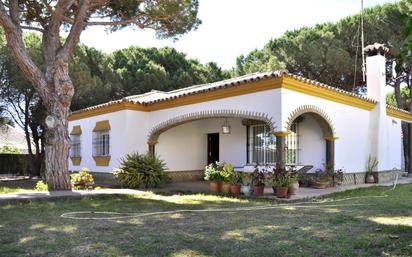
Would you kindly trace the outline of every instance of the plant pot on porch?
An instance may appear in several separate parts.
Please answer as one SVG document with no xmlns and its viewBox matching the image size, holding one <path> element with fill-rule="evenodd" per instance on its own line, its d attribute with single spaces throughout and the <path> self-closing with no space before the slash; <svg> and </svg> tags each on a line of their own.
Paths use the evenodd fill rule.
<svg viewBox="0 0 412 257">
<path fill-rule="evenodd" d="M 286 198 L 288 195 L 288 187 L 276 187 L 276 197 L 279 198 Z"/>
<path fill-rule="evenodd" d="M 241 185 L 237 184 L 231 184 L 230 187 L 230 191 L 232 195 L 238 195 L 236 196 L 240 195 L 241 189 Z"/>
<path fill-rule="evenodd" d="M 311 187 L 317 189 L 324 189 L 330 187 L 330 182 L 328 181 L 322 182 L 318 181 L 314 181 L 311 183 Z"/>
<path fill-rule="evenodd" d="M 256 196 L 262 196 L 264 192 L 265 185 L 256 185 L 254 186 L 253 187 L 253 194 Z"/>
<path fill-rule="evenodd" d="M 209 185 L 210 187 L 211 192 L 215 193 L 219 193 L 221 190 L 222 183 L 217 181 L 211 181 Z"/>
<path fill-rule="evenodd" d="M 367 183 L 375 183 L 375 178 L 373 174 L 371 172 L 370 174 L 366 174 L 365 181 Z"/>
<path fill-rule="evenodd" d="M 288 189 L 288 194 L 291 195 L 296 195 L 297 190 L 298 192 L 299 186 L 299 182 L 297 181 L 293 183 Z"/>
<path fill-rule="evenodd" d="M 229 194 L 230 192 L 230 183 L 225 182 L 222 184 L 221 191 L 221 192 L 225 194 Z"/>
</svg>

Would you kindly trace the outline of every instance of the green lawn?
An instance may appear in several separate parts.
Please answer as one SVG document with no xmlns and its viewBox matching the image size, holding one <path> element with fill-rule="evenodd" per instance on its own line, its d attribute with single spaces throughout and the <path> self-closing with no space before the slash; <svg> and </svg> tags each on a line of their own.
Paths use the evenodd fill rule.
<svg viewBox="0 0 412 257">
<path fill-rule="evenodd" d="M 104 196 L 79 199 L 64 199 L 53 201 L 41 201 L 0 206 L 0 256 L 178 256 L 412 256 L 412 185 L 400 185 L 393 191 L 388 192 L 386 197 L 381 195 L 388 187 L 376 187 L 335 194 L 321 202 L 280 205 L 275 205 L 270 202 L 200 195 L 172 196 L 160 196 L 149 193 L 136 196 Z M 269 209 L 228 211 L 220 212 L 182 212 L 123 218 L 97 213 L 77 215 L 79 217 L 98 217 L 111 219 L 78 220 L 62 218 L 63 213 L 81 211 L 132 213 L 136 214 L 183 209 L 230 208 L 268 205 Z"/>
</svg>

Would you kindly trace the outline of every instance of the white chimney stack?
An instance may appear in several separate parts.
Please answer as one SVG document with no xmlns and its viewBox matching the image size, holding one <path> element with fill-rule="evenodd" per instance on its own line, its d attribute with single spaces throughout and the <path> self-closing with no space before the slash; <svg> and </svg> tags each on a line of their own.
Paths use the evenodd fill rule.
<svg viewBox="0 0 412 257">
<path fill-rule="evenodd" d="M 364 51 L 367 57 L 366 59 L 367 93 L 367 97 L 368 97 L 376 101 L 377 103 L 370 115 L 370 125 L 369 129 L 370 141 L 370 150 L 369 155 L 376 157 L 380 161 L 376 170 L 381 171 L 388 169 L 389 162 L 386 152 L 390 143 L 388 123 L 388 118 L 386 114 L 386 58 L 385 56 L 390 50 L 382 44 L 375 43 L 364 48 Z"/>
<path fill-rule="evenodd" d="M 382 44 L 375 43 L 375 44 L 365 47 L 364 51 L 367 57 L 366 60 L 367 89 L 367 96 L 372 99 L 380 103 L 384 103 L 383 105 L 386 109 L 386 92 L 385 88 L 386 84 L 386 60 L 385 56 L 390 50 Z"/>
</svg>

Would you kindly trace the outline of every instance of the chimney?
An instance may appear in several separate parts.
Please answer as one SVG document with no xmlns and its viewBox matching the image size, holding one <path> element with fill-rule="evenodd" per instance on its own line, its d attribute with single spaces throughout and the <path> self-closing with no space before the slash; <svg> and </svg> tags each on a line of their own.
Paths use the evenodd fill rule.
<svg viewBox="0 0 412 257">
<path fill-rule="evenodd" d="M 367 161 L 368 155 L 370 155 L 377 158 L 379 162 L 377 169 L 379 171 L 385 170 L 389 168 L 389 162 L 387 150 L 390 143 L 388 123 L 388 118 L 386 114 L 386 60 L 385 56 L 390 50 L 382 44 L 376 43 L 363 48 L 366 55 L 367 96 L 368 97 L 378 102 L 370 113 L 369 130 L 370 149 L 367 156 L 365 156 Z"/>
<path fill-rule="evenodd" d="M 386 92 L 385 88 L 386 84 L 386 60 L 385 56 L 390 50 L 383 44 L 375 43 L 364 48 L 364 51 L 367 57 L 366 60 L 366 65 L 367 87 L 367 96 L 372 99 L 380 103 L 386 108 Z"/>
</svg>

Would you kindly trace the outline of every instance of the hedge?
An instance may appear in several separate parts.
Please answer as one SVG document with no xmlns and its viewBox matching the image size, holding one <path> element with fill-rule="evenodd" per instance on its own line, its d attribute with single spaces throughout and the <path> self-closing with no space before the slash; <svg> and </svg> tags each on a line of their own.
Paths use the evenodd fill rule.
<svg viewBox="0 0 412 257">
<path fill-rule="evenodd" d="M 8 174 L 25 175 L 29 175 L 31 172 L 31 160 L 29 155 L 27 154 L 11 154 L 4 153 L 0 154 L 0 174 Z"/>
</svg>

